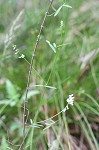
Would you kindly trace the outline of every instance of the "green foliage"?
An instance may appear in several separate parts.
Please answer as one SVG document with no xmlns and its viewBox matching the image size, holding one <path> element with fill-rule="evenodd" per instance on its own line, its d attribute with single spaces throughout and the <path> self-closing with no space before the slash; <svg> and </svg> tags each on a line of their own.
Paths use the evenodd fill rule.
<svg viewBox="0 0 99 150">
<path fill-rule="evenodd" d="M 8 99 L 4 100 L 2 100 L 0 101 L 0 105 L 7 105 L 7 104 L 13 107 L 13 106 L 17 106 L 22 104 L 25 98 L 25 93 L 23 93 L 22 97 L 17 90 L 17 87 L 16 89 L 13 83 L 12 85 L 12 82 L 8 80 L 6 82 L 6 87 L 7 95 Z M 27 100 L 31 98 L 33 96 L 39 94 L 39 91 L 37 90 L 29 90 L 27 97 Z"/>
<path fill-rule="evenodd" d="M 1 145 L 1 149 L 4 150 L 10 149 L 10 147 L 9 147 L 5 136 L 2 137 Z"/>
<path fill-rule="evenodd" d="M 26 144 L 27 150 L 38 149 L 42 146 L 44 150 L 51 149 L 58 147 L 57 149 L 69 149 L 80 148 L 88 150 L 98 150 L 98 141 L 99 137 L 98 130 L 99 118 L 98 120 L 99 112 L 99 71 L 98 67 L 99 61 L 99 53 L 92 59 L 88 60 L 87 64 L 83 70 L 81 68 L 82 63 L 86 55 L 90 54 L 94 49 L 98 49 L 99 42 L 98 39 L 99 31 L 98 27 L 99 17 L 99 6 L 96 0 L 89 3 L 86 1 L 73 0 L 69 1 L 62 0 L 54 1 L 54 2 L 46 21 L 34 61 L 34 65 L 32 70 L 31 81 L 27 97 L 28 101 L 27 113 L 29 111 L 28 122 L 26 130 L 27 135 L 26 140 Z M 0 20 L 3 20 L 0 24 L 0 34 L 1 38 L 0 43 L 0 149 L 4 150 L 9 149 L 19 149 L 22 142 L 22 128 L 23 102 L 25 98 L 25 93 L 30 62 L 32 53 L 36 40 L 41 22 L 47 8 L 48 3 L 38 0 L 34 2 L 30 1 L 31 5 L 24 3 L 21 8 L 26 5 L 22 11 L 18 1 L 9 1 L 5 2 L 1 0 L 0 5 Z M 40 129 L 37 122 L 49 118 L 62 110 L 66 105 L 66 99 L 70 93 L 74 93 L 75 98 L 74 107 L 69 109 L 66 113 L 59 114 L 55 119 L 55 123 L 49 128 L 47 130 Z M 16 45 L 16 49 L 14 51 L 12 45 Z M 49 134 L 53 141 L 49 141 Z M 21 56 L 26 56 L 23 58 L 18 59 Z M 46 129 L 46 126 L 43 127 Z M 8 139 L 9 136 L 10 142 Z M 68 9 L 72 7 L 72 9 Z"/>
</svg>

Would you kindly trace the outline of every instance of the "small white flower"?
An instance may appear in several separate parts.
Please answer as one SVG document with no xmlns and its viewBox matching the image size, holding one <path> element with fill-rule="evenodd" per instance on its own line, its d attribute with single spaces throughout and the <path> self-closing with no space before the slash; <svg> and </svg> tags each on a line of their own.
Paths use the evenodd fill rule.
<svg viewBox="0 0 99 150">
<path fill-rule="evenodd" d="M 18 49 L 15 50 L 16 52 L 20 50 Z"/>
<path fill-rule="evenodd" d="M 22 54 L 19 58 L 24 58 L 26 56 Z"/>
<path fill-rule="evenodd" d="M 61 27 L 63 27 L 63 20 L 61 20 Z"/>
<path fill-rule="evenodd" d="M 67 104 L 66 109 L 67 111 L 69 108 Z"/>
<path fill-rule="evenodd" d="M 15 51 L 15 54 L 18 54 L 19 52 L 19 50 L 17 48 Z"/>
<path fill-rule="evenodd" d="M 73 106 L 74 98 L 73 94 L 69 95 L 69 98 L 67 99 L 67 103 Z"/>
<path fill-rule="evenodd" d="M 64 112 L 66 111 L 66 107 L 61 111 Z"/>
<path fill-rule="evenodd" d="M 11 46 L 13 47 L 13 51 L 14 50 L 16 49 L 16 45 Z"/>
</svg>

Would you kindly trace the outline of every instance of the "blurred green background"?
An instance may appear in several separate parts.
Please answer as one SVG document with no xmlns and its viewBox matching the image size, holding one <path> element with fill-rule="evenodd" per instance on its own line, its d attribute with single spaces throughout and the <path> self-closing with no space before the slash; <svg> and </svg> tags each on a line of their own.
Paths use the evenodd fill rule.
<svg viewBox="0 0 99 150">
<path fill-rule="evenodd" d="M 99 0 L 75 0 L 54 0 L 53 4 L 47 17 L 34 60 L 28 96 L 28 109 L 29 113 L 28 120 L 28 126 L 26 129 L 27 134 L 25 143 L 27 150 L 57 150 L 61 149 L 68 150 L 99 150 L 99 64 L 99 4 Z M 29 68 L 34 47 L 44 15 L 47 10 L 49 4 L 49 0 L 19 0 L 0 0 L 0 146 L 1 150 L 12 149 L 16 150 L 21 149 L 20 146 L 22 142 L 22 131 L 23 127 L 22 122 L 23 104 L 25 93 Z M 54 118 L 55 124 L 46 130 L 30 127 L 30 119 L 36 122 L 46 119 L 60 112 L 66 105 L 66 100 L 68 95 L 73 93 L 75 98 L 74 105 L 65 113 L 63 113 Z M 71 6 L 71 8 L 62 5 L 64 4 Z M 43 85 L 41 86 L 34 86 L 36 85 Z"/>
</svg>

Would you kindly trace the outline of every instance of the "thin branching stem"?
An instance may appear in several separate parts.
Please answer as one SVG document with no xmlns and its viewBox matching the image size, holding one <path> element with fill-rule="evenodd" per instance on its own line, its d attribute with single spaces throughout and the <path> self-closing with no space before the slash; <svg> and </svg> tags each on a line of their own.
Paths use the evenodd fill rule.
<svg viewBox="0 0 99 150">
<path fill-rule="evenodd" d="M 38 45 L 40 38 L 44 25 L 46 19 L 48 14 L 53 1 L 54 0 L 50 0 L 49 6 L 48 9 L 45 14 L 44 18 L 40 27 L 39 33 L 37 37 L 36 43 L 34 48 L 31 60 L 30 67 L 28 75 L 27 84 L 26 89 L 26 93 L 24 103 L 23 119 L 23 139 L 22 144 L 23 142 L 22 146 L 22 149 L 25 150 L 25 141 L 24 143 L 25 139 L 25 128 L 27 115 L 26 111 L 27 105 L 27 98 L 29 87 L 31 74 L 34 60 L 35 55 Z"/>
</svg>

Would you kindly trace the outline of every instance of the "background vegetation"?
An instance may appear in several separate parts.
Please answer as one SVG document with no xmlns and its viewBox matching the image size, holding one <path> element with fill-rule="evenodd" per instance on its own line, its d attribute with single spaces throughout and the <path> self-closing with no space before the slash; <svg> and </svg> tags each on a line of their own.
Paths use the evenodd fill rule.
<svg viewBox="0 0 99 150">
<path fill-rule="evenodd" d="M 28 111 L 29 109 L 28 125 L 26 129 L 27 134 L 26 141 L 26 149 L 35 150 L 48 150 L 46 149 L 55 150 L 61 149 L 68 150 L 98 150 L 99 146 L 99 80 L 99 69 L 98 65 L 99 61 L 99 19 L 99 2 L 96 0 L 75 0 L 58 0 L 53 3 L 49 16 L 47 18 L 37 51 L 35 58 L 28 97 Z M 14 0 L 1 0 L 0 3 L 0 149 L 4 150 L 8 149 L 12 149 L 16 150 L 20 149 L 20 145 L 22 142 L 22 122 L 23 104 L 29 68 L 29 64 L 31 60 L 32 53 L 43 17 L 47 9 L 49 1 L 41 0 L 34 0 L 36 1 L 29 0 L 25 2 L 22 0 L 18 1 Z M 30 118 L 34 122 L 41 121 L 54 115 L 63 109 L 66 105 L 66 100 L 68 95 L 73 93 L 75 97 L 74 106 L 70 108 L 67 112 L 60 115 L 54 118 L 55 124 L 45 131 L 43 126 L 39 129 L 30 126 Z M 55 13 L 64 3 L 73 7 L 71 8 L 67 7 L 62 7 L 55 17 Z M 34 85 L 43 85 L 38 87 Z M 52 44 L 53 48 L 48 43 Z M 23 56 L 25 58 L 18 58 Z"/>
</svg>

